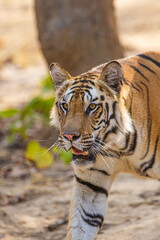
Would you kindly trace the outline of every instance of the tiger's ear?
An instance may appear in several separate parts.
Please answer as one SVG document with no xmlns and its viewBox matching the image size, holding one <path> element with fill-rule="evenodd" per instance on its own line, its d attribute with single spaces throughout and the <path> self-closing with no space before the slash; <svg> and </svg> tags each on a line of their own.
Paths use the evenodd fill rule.
<svg viewBox="0 0 160 240">
<path fill-rule="evenodd" d="M 105 82 L 109 88 L 110 87 L 116 94 L 119 93 L 120 89 L 122 85 L 121 79 L 122 81 L 123 75 L 124 73 L 122 68 L 120 64 L 116 61 L 112 61 L 108 63 L 102 70 L 100 77 L 101 80 L 105 81 Z"/>
<path fill-rule="evenodd" d="M 51 63 L 49 67 L 50 73 L 51 76 L 53 81 L 55 84 L 56 88 L 57 88 L 62 85 L 65 80 L 66 82 L 66 80 L 71 78 L 70 74 L 57 63 Z"/>
</svg>

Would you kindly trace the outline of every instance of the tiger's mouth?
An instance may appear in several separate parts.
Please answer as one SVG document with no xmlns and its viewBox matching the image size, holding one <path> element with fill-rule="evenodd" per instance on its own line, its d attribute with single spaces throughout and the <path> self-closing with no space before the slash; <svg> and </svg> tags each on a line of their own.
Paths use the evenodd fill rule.
<svg viewBox="0 0 160 240">
<path fill-rule="evenodd" d="M 95 160 L 95 156 L 88 151 L 82 151 L 74 147 L 72 147 L 71 150 L 73 155 L 72 160 L 72 162 L 76 164 L 77 165 L 87 165 L 94 162 Z"/>
<path fill-rule="evenodd" d="M 74 147 L 72 147 L 71 150 L 74 155 L 77 155 L 88 156 L 89 152 L 88 154 L 88 151 L 82 151 Z"/>
</svg>

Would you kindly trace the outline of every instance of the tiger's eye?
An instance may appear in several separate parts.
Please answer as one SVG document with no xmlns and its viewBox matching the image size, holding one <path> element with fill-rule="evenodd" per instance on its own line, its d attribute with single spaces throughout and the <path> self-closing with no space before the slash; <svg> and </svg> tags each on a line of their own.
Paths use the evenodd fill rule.
<svg viewBox="0 0 160 240">
<path fill-rule="evenodd" d="M 88 115 L 92 112 L 95 112 L 97 110 L 98 104 L 92 103 L 91 103 L 86 110 L 86 112 Z"/>
<path fill-rule="evenodd" d="M 92 102 L 89 106 L 91 110 L 94 110 L 95 109 L 97 105 L 93 103 Z"/>
<path fill-rule="evenodd" d="M 63 103 L 62 106 L 64 110 L 68 110 L 68 104 L 67 103 Z"/>
</svg>

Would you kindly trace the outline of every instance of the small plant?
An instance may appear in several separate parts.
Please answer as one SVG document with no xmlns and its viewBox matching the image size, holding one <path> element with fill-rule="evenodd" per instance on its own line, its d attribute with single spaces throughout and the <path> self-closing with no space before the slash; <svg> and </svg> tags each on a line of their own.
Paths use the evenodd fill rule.
<svg viewBox="0 0 160 240">
<path fill-rule="evenodd" d="M 37 122 L 43 127 L 45 125 L 49 125 L 49 119 L 50 111 L 54 103 L 55 98 L 54 97 L 54 85 L 53 85 L 49 75 L 48 75 L 40 82 L 40 93 L 36 96 L 28 103 L 21 109 L 7 109 L 0 112 L 0 119 L 10 119 L 8 130 L 8 134 L 7 139 L 9 144 L 14 143 L 16 136 L 20 136 L 21 140 L 27 140 L 28 144 L 25 153 L 25 158 L 35 163 L 38 168 L 43 168 L 51 166 L 54 160 L 50 152 L 44 147 L 40 146 L 40 144 L 35 140 L 30 141 L 31 136 L 30 135 L 31 130 Z M 61 160 L 66 164 L 70 163 L 72 157 L 71 153 L 64 150 L 60 150 L 57 152 L 55 148 L 50 149 L 55 153 L 59 155 Z"/>
<path fill-rule="evenodd" d="M 27 146 L 25 153 L 25 155 L 26 159 L 31 161 L 34 162 L 37 167 L 41 169 L 49 167 L 52 165 L 53 161 L 52 155 L 48 152 L 47 148 L 40 146 L 40 144 L 36 141 L 30 141 Z"/>
<path fill-rule="evenodd" d="M 22 139 L 26 139 L 30 137 L 29 131 L 36 121 L 40 123 L 45 125 L 49 124 L 49 115 L 52 105 L 53 107 L 54 101 L 54 95 L 53 91 L 54 87 L 51 81 L 49 76 L 48 76 L 44 79 L 42 79 L 40 91 L 39 95 L 36 96 L 28 103 L 21 109 L 8 109 L 1 111 L 0 112 L 0 118 L 3 119 L 10 119 L 10 123 L 8 129 L 8 141 L 11 145 L 14 141 L 14 139 L 18 134 Z"/>
<path fill-rule="evenodd" d="M 32 162 L 36 165 L 37 168 L 41 169 L 50 167 L 53 163 L 54 159 L 52 155 L 46 147 L 42 147 L 38 142 L 34 140 L 29 142 L 25 151 L 25 155 L 26 159 Z M 64 163 L 68 165 L 69 164 L 70 164 L 72 157 L 72 153 L 71 151 L 67 152 L 63 149 L 61 150 L 55 147 L 49 150 L 54 152 L 54 156 L 58 156 L 62 161 Z"/>
</svg>

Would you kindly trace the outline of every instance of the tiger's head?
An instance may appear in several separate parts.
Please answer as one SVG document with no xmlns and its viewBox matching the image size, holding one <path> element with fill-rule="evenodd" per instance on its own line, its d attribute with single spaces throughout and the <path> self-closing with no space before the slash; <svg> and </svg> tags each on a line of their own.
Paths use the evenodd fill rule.
<svg viewBox="0 0 160 240">
<path fill-rule="evenodd" d="M 116 61 L 111 61 L 103 67 L 93 69 L 89 72 L 83 74 L 76 77 L 71 77 L 69 73 L 58 64 L 54 63 L 50 64 L 50 73 L 56 88 L 56 96 L 55 105 L 53 108 L 51 115 L 51 124 L 59 128 L 60 132 L 59 140 L 62 146 L 67 151 L 71 149 L 73 156 L 73 164 L 80 165 L 84 165 L 93 164 L 96 158 L 97 154 L 112 155 L 116 154 L 116 147 L 122 142 L 124 135 L 127 132 L 131 130 L 131 120 L 120 98 L 120 93 L 122 84 L 123 70 L 120 64 Z"/>
</svg>

